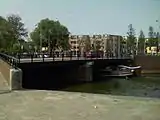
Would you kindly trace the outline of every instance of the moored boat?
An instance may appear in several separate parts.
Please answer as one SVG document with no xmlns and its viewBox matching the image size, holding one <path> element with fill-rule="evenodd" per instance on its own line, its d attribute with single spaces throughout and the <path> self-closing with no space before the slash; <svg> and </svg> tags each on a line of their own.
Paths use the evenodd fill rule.
<svg viewBox="0 0 160 120">
<path fill-rule="evenodd" d="M 108 77 L 122 77 L 135 76 L 136 75 L 137 77 L 137 70 L 139 74 L 140 69 L 141 71 L 141 66 L 133 67 L 121 65 L 117 66 L 116 67 L 114 66 L 108 66 L 104 69 L 101 71 L 103 71 L 103 75 L 101 76 Z"/>
</svg>

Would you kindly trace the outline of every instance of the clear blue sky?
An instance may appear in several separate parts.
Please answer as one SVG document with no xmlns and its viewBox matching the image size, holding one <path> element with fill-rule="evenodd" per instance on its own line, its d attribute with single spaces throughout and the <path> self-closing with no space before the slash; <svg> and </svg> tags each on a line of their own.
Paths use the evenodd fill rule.
<svg viewBox="0 0 160 120">
<path fill-rule="evenodd" d="M 0 15 L 5 16 L 11 13 L 15 13 L 20 15 L 25 23 L 25 24 L 29 31 L 33 30 L 34 26 L 40 19 L 48 17 L 52 19 L 57 19 L 63 24 L 67 26 L 69 30 L 72 34 L 100 34 L 104 33 L 113 34 L 117 34 L 126 35 L 128 28 L 128 24 L 132 23 L 134 28 L 136 29 L 136 33 L 139 34 L 140 29 L 143 29 L 147 36 L 148 28 L 150 25 L 154 27 L 156 26 L 156 21 L 159 17 L 159 25 L 160 23 L 160 0 L 0 0 Z M 157 26 L 155 29 L 157 30 Z"/>
</svg>

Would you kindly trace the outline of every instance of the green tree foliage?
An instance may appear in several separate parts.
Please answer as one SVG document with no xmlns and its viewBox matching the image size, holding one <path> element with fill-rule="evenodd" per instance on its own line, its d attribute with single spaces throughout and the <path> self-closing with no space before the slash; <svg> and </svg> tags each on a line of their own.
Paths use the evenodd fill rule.
<svg viewBox="0 0 160 120">
<path fill-rule="evenodd" d="M 148 41 L 148 46 L 151 47 L 152 46 L 156 46 L 157 40 L 155 38 L 155 34 L 154 30 L 152 26 L 150 26 L 149 29 L 148 38 L 149 36 Z"/>
<path fill-rule="evenodd" d="M 6 19 L 0 16 L 0 48 L 5 50 L 6 51 L 14 51 L 14 48 L 16 52 L 20 47 L 19 41 L 23 40 L 27 35 L 27 31 L 24 27 L 24 25 L 21 20 L 22 20 L 21 17 L 20 17 L 17 15 L 11 14 L 13 15 L 8 16 Z M 19 47 L 16 46 L 18 46 L 19 44 Z"/>
<path fill-rule="evenodd" d="M 127 36 L 127 48 L 129 53 L 135 54 L 136 50 L 136 46 L 135 42 L 136 44 L 135 30 L 132 25 L 131 23 L 128 27 L 129 31 L 128 29 Z"/>
<path fill-rule="evenodd" d="M 94 39 L 93 44 L 93 50 L 98 51 L 102 48 L 101 47 L 102 41 L 100 40 Z"/>
<path fill-rule="evenodd" d="M 13 35 L 12 37 L 14 30 L 13 32 L 10 28 L 10 25 L 6 19 L 2 17 L 0 17 L 0 47 L 4 49 L 7 49 L 12 46 L 14 41 L 13 40 Z"/>
<path fill-rule="evenodd" d="M 58 21 L 51 20 L 47 18 L 46 19 L 42 19 L 37 25 L 37 27 L 33 30 L 35 31 L 31 32 L 30 36 L 33 41 L 36 45 L 36 46 L 40 48 L 43 47 L 47 47 L 49 48 L 49 52 L 52 52 L 53 50 L 54 49 L 65 50 L 69 49 L 69 41 L 68 43 L 69 37 L 69 32 L 67 28 Z"/>
<path fill-rule="evenodd" d="M 159 42 L 160 35 L 159 32 L 156 32 L 155 37 L 156 41 L 155 39 L 157 48 L 157 55 L 159 51 L 159 44 L 160 40 Z"/>
<path fill-rule="evenodd" d="M 9 23 L 12 31 L 13 29 L 14 33 L 14 36 L 16 40 L 20 40 L 24 38 L 25 36 L 26 38 L 28 34 L 27 29 L 26 30 L 23 22 L 22 23 L 22 18 L 18 15 L 12 14 L 8 16 L 7 15 L 7 20 Z"/>
<path fill-rule="evenodd" d="M 145 50 L 145 36 L 142 30 L 141 29 L 138 41 L 138 54 L 144 54 Z"/>
</svg>

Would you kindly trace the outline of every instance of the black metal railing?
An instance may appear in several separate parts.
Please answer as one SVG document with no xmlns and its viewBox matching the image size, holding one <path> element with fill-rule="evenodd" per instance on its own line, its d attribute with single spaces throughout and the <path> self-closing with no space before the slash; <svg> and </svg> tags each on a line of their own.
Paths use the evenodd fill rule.
<svg viewBox="0 0 160 120">
<path fill-rule="evenodd" d="M 107 55 L 103 53 L 97 53 L 99 52 L 91 53 L 92 54 L 84 52 L 83 54 L 77 53 L 76 55 L 71 53 L 72 52 L 68 53 L 61 52 L 59 53 L 46 53 L 42 52 L 44 53 L 23 53 L 14 55 L 14 57 L 15 57 L 21 62 L 38 62 L 53 61 L 58 61 L 73 60 L 83 60 L 98 59 L 121 59 L 132 58 L 129 56 L 119 56 Z"/>
<path fill-rule="evenodd" d="M 20 63 L 20 59 L 19 61 L 18 59 L 14 57 L 4 53 L 0 53 L 0 58 L 4 61 L 6 62 L 13 67 L 16 68 L 18 67 L 18 63 Z"/>
<path fill-rule="evenodd" d="M 85 60 L 102 59 L 131 59 L 131 57 L 129 56 L 114 56 L 111 54 L 106 54 L 99 52 L 90 53 L 84 52 L 83 54 L 77 53 L 76 55 L 71 52 L 65 53 L 66 52 L 49 53 L 51 54 L 43 52 L 41 53 L 19 53 L 13 54 L 15 53 L 10 53 L 4 54 L 6 53 L 0 53 L 0 55 L 1 59 L 2 59 L 14 67 L 17 67 L 17 64 L 21 62 L 23 63 L 24 62 L 41 62 L 58 61 L 64 61 L 68 60 L 66 61 L 73 60 Z"/>
</svg>

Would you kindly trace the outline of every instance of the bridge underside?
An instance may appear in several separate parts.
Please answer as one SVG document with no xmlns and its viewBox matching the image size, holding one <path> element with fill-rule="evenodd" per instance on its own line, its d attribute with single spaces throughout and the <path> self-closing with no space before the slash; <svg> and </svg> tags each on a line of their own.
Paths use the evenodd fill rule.
<svg viewBox="0 0 160 120">
<path fill-rule="evenodd" d="M 87 81 L 82 81 L 80 80 L 80 76 L 84 76 L 81 74 L 84 74 L 85 70 L 81 69 L 80 68 L 88 62 L 93 62 L 92 69 L 92 75 L 93 81 L 100 81 L 101 79 L 99 74 L 99 70 L 102 69 L 103 69 L 107 66 L 112 65 L 119 65 L 121 64 L 126 65 L 133 64 L 133 60 L 129 59 L 106 59 L 104 60 L 88 60 L 68 61 L 63 61 L 47 62 L 19 63 L 18 66 L 23 72 L 22 81 L 22 87 L 28 89 L 59 89 L 67 87 L 70 85 L 80 83 L 85 82 Z"/>
</svg>

